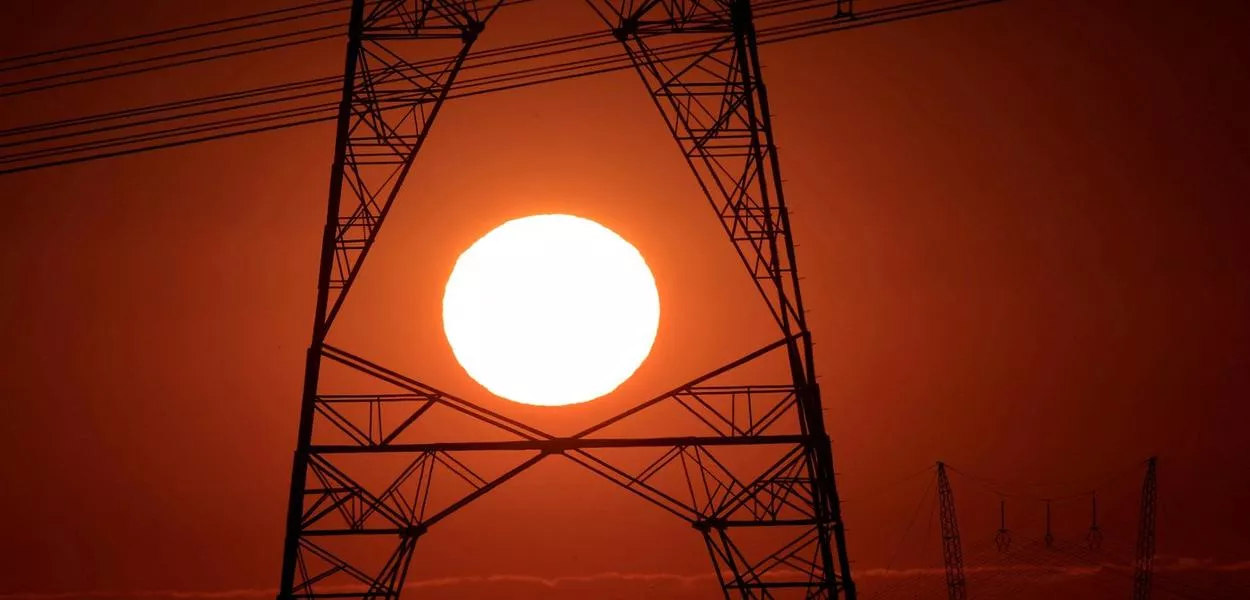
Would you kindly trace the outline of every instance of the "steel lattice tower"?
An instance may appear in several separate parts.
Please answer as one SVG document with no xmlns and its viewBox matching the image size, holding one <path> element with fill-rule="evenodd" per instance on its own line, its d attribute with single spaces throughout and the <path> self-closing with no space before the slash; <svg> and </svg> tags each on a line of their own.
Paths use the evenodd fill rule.
<svg viewBox="0 0 1250 600">
<path fill-rule="evenodd" d="M 1155 552 L 1155 536 L 1157 493 L 1157 457 L 1151 457 L 1148 461 L 1141 492 L 1139 522 L 1134 569 L 1132 599 L 1137 600 L 1147 600 L 1151 599 Z"/>
<path fill-rule="evenodd" d="M 949 600 L 967 600 L 967 584 L 965 576 L 961 542 L 955 508 L 955 503 L 945 464 L 939 461 L 937 465 L 937 484 L 943 553 L 945 574 Z"/>
<path fill-rule="evenodd" d="M 758 55 L 751 3 L 747 0 L 649 0 L 621 5 L 610 0 L 588 0 L 629 56 L 780 330 L 778 341 L 571 436 L 555 436 L 442 391 L 332 344 L 328 334 L 471 48 L 503 0 L 353 0 L 311 345 L 308 350 L 296 449 L 293 464 L 279 598 L 398 598 L 415 548 L 427 529 L 544 458 L 563 456 L 689 522 L 706 543 L 725 598 L 854 598 L 829 438 L 825 429 L 811 341 L 800 294 L 794 246 Z M 677 406 L 698 417 L 699 426 L 677 436 L 657 437 L 619 433 L 621 423 L 660 406 Z M 493 441 L 439 440 L 420 427 L 431 413 L 455 413 L 494 433 Z M 726 374 L 760 366 L 768 356 L 785 365 L 772 379 L 748 384 L 721 382 Z M 744 467 L 721 457 L 734 446 L 771 451 L 766 462 Z M 712 39 L 711 48 L 683 54 L 656 51 L 661 41 Z M 649 464 L 631 465 L 611 453 L 619 448 L 648 448 L 659 453 Z M 444 60 L 432 60 L 431 44 L 455 45 L 459 50 Z M 743 530 L 769 533 L 767 548 L 742 541 Z M 493 474 L 471 464 L 484 452 L 496 457 Z M 849 2 L 836 1 L 838 17 L 849 17 Z M 354 375 L 329 383 L 328 370 Z M 679 487 L 665 487 L 672 474 L 683 474 Z"/>
</svg>

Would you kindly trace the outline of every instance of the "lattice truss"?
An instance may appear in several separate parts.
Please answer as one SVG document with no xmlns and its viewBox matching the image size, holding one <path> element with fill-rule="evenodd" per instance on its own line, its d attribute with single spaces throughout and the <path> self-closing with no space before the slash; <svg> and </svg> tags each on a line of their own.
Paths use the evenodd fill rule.
<svg viewBox="0 0 1250 600">
<path fill-rule="evenodd" d="M 316 323 L 308 358 L 298 446 L 294 462 L 280 598 L 398 598 L 417 542 L 430 527 L 545 458 L 560 455 L 690 523 L 704 539 L 726 598 L 853 598 L 828 438 L 825 432 L 776 155 L 749 2 L 745 0 L 588 0 L 632 61 L 779 328 L 780 340 L 569 437 L 555 436 L 442 391 L 327 342 L 328 333 L 438 113 L 484 25 L 505 0 L 355 0 L 322 260 Z M 447 439 L 446 429 L 429 426 L 431 414 L 456 415 L 478 434 L 473 441 Z M 661 435 L 633 417 L 664 412 L 685 417 L 663 419 L 674 431 Z M 353 374 L 333 386 L 325 374 L 332 369 Z M 849 6 L 836 1 L 837 18 L 849 18 Z M 371 383 L 348 389 L 347 380 Z"/>
</svg>

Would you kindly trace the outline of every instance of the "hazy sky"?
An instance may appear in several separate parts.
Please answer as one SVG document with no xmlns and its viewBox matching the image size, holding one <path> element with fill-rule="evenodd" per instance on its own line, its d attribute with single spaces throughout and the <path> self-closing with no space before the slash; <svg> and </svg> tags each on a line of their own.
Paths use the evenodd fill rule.
<svg viewBox="0 0 1250 600">
<path fill-rule="evenodd" d="M 975 10 L 766 47 L 763 56 L 845 510 L 851 555 L 866 582 L 933 575 L 897 569 L 940 566 L 940 545 L 923 501 L 932 479 L 922 471 L 939 458 L 994 485 L 955 475 L 965 546 L 983 548 L 998 527 L 998 490 L 1033 496 L 1078 494 L 1098 486 L 1109 546 L 1132 548 L 1142 459 L 1160 455 L 1159 553 L 1211 579 L 1204 561 L 1245 566 L 1250 557 L 1250 454 L 1244 450 L 1250 373 L 1250 237 L 1250 80 L 1246 8 L 1168 2 L 1010 0 Z M 264 596 L 276 584 L 304 350 L 308 339 L 333 128 L 317 126 L 0 178 L 3 219 L 0 394 L 1 594 L 103 593 L 227 591 Z M 339 325 L 355 349 L 440 387 L 559 430 L 611 413 L 773 340 L 758 299 L 634 73 L 454 101 L 440 117 Z M 636 244 L 654 270 L 663 308 L 654 354 L 619 394 L 566 414 L 521 409 L 484 394 L 454 363 L 438 323 L 442 286 L 458 252 L 503 220 L 535 212 L 570 212 L 598 220 Z M 599 597 L 702 597 L 709 579 L 706 551 L 690 529 L 564 462 L 550 462 L 492 494 L 421 541 L 412 573 L 434 597 Z M 0 55 L 9 56 L 256 11 L 288 3 L 67 0 L 56 6 L 11 2 L 0 7 Z M 190 96 L 334 73 L 342 50 L 331 44 L 199 75 L 162 75 L 0 101 L 0 128 L 143 102 L 169 94 Z M 503 11 L 487 33 L 509 42 L 586 30 L 597 24 L 580 3 L 545 0 Z M 1088 499 L 1056 503 L 1056 532 L 1067 542 L 1084 540 Z M 1010 499 L 1021 539 L 1038 536 L 1039 502 Z M 1100 597 L 1128 593 L 1125 579 L 1112 577 Z M 969 553 L 989 573 L 992 553 Z M 1076 574 L 1061 571 L 1053 585 L 1071 585 Z"/>
</svg>

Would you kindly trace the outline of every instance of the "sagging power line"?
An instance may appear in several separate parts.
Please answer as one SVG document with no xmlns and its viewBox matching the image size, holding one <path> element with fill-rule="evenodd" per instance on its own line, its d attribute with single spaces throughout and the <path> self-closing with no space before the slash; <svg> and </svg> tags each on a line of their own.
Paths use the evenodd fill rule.
<svg viewBox="0 0 1250 600">
<path fill-rule="evenodd" d="M 339 76 L 325 76 L 20 126 L 0 130 L 0 175 L 108 158 L 331 121 L 337 112 Z M 195 40 L 208 44 L 197 49 L 138 56 L 99 71 L 76 69 L 0 85 L 0 97 L 31 93 L 222 60 L 340 37 L 342 33 L 326 33 L 342 25 L 320 25 L 275 33 L 268 29 L 337 16 L 345 9 L 346 1 L 331 0 L 306 6 L 263 13 L 55 51 L 0 60 L 6 71 L 59 60 L 70 62 L 126 50 L 143 50 L 142 41 L 165 42 Z M 620 54 L 614 34 L 601 30 L 484 50 L 470 54 L 461 67 L 463 76 L 447 99 L 464 98 L 633 69 L 630 57 Z M 839 14 L 841 3 L 836 0 L 765 0 L 755 3 L 759 44 L 773 44 L 854 28 L 864 27 L 990 3 L 998 0 L 924 0 L 887 3 L 851 14 Z M 656 57 L 669 61 L 697 57 L 724 41 L 698 37 L 654 47 Z M 393 75 L 399 78 L 448 66 L 455 56 L 406 61 Z M 244 40 L 213 42 L 214 38 L 243 31 L 253 36 Z M 504 4 L 530 2 L 535 0 L 510 0 Z"/>
</svg>

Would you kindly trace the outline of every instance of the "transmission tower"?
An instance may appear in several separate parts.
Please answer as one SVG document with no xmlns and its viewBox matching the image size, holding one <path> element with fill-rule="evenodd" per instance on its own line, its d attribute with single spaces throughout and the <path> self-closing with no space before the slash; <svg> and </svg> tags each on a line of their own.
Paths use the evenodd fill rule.
<svg viewBox="0 0 1250 600">
<path fill-rule="evenodd" d="M 1005 514 L 1005 500 L 1000 499 L 1000 527 L 996 533 L 994 540 L 995 545 L 999 553 L 1006 553 L 1010 548 L 1012 540 L 1010 532 L 1006 527 Z"/>
<path fill-rule="evenodd" d="M 1052 530 L 1051 515 L 1051 499 L 1045 499 L 1045 523 L 1044 542 L 1046 547 L 1049 548 L 1053 547 L 1054 537 Z"/>
<path fill-rule="evenodd" d="M 1133 600 L 1150 600 L 1153 575 L 1153 564 L 1155 553 L 1155 529 L 1157 496 L 1156 471 L 1157 457 L 1151 457 L 1148 461 L 1141 493 L 1138 534 L 1134 567 Z"/>
<path fill-rule="evenodd" d="M 704 539 L 725 597 L 854 598 L 829 437 L 825 428 L 789 222 L 758 53 L 751 2 L 662 0 L 624 4 L 638 9 L 618 10 L 619 1 L 588 0 L 632 61 L 779 328 L 778 341 L 571 436 L 557 436 L 449 394 L 332 343 L 333 324 L 467 56 L 504 0 L 353 0 L 311 344 L 308 349 L 296 451 L 293 464 L 279 598 L 398 598 L 415 549 L 428 529 L 545 458 L 564 457 L 687 521 Z M 698 417 L 681 436 L 649 437 L 621 424 L 662 407 L 676 407 Z M 422 424 L 439 412 L 471 420 L 496 437 L 490 441 L 437 440 Z M 772 379 L 748 385 L 722 382 L 727 373 L 762 372 L 769 356 L 782 359 Z M 747 447 L 768 460 L 748 466 L 721 459 L 733 447 Z M 633 465 L 611 451 L 624 448 L 654 450 L 659 456 L 649 464 Z M 688 52 L 657 51 L 668 42 L 693 39 L 714 41 Z M 954 514 L 943 470 L 943 527 L 954 529 Z M 836 19 L 851 19 L 850 1 L 836 0 Z M 494 453 L 494 472 L 473 463 L 482 453 Z M 958 559 L 958 536 L 952 534 L 946 548 Z M 767 533 L 763 544 L 749 532 Z"/>
<path fill-rule="evenodd" d="M 1104 536 L 1098 523 L 1098 512 L 1097 493 L 1093 492 L 1091 496 L 1091 524 L 1087 536 L 1087 544 L 1090 549 L 1095 551 L 1101 549 Z"/>
<path fill-rule="evenodd" d="M 939 506 L 946 578 L 949 600 L 967 600 L 967 587 L 965 578 L 961 543 L 956 515 L 954 499 L 944 463 L 939 460 L 937 467 Z"/>
</svg>

